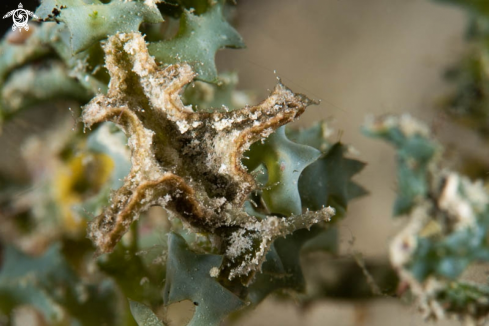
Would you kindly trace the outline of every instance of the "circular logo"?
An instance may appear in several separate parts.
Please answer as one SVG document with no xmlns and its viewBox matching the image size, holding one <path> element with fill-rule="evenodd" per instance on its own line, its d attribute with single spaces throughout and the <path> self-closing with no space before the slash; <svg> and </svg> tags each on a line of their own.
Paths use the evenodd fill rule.
<svg viewBox="0 0 489 326">
<path fill-rule="evenodd" d="M 25 26 L 27 23 L 28 19 L 28 15 L 26 11 L 22 9 L 17 9 L 13 15 L 13 19 L 14 23 L 15 24 L 19 27 Z"/>
<path fill-rule="evenodd" d="M 18 9 L 10 11 L 10 12 L 6 14 L 3 18 L 6 18 L 12 16 L 14 25 L 13 23 L 12 30 L 14 31 L 18 28 L 21 32 L 23 27 L 27 32 L 29 30 L 28 21 L 29 16 L 37 18 L 37 16 L 33 13 L 30 11 L 23 9 L 23 5 L 19 2 Z"/>
</svg>

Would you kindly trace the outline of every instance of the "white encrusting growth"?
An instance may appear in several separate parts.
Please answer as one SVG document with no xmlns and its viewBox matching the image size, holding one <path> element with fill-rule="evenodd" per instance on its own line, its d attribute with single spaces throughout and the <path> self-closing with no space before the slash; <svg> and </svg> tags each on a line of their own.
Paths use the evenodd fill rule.
<svg viewBox="0 0 489 326">
<path fill-rule="evenodd" d="M 429 137 L 430 132 L 426 125 L 420 123 L 409 114 L 406 113 L 399 116 L 390 115 L 379 119 L 372 115 L 368 115 L 365 120 L 364 127 L 372 131 L 386 131 L 393 128 L 399 128 L 403 133 L 406 137 L 411 137 L 415 135 L 419 135 L 423 137 Z"/>
<path fill-rule="evenodd" d="M 469 324 L 479 325 L 483 319 L 480 313 L 487 309 L 487 289 L 466 281 L 460 277 L 461 269 L 470 263 L 465 258 L 477 262 L 480 258 L 471 256 L 475 251 L 487 251 L 487 239 L 481 236 L 480 231 L 487 232 L 484 225 L 484 220 L 489 209 L 489 194 L 480 180 L 475 182 L 455 172 L 443 168 L 441 146 L 432 138 L 428 127 L 407 115 L 397 116 L 385 116 L 378 118 L 369 118 L 366 123 L 366 130 L 375 135 L 386 135 L 390 141 L 393 134 L 399 141 L 399 132 L 408 142 L 415 137 L 434 148 L 433 153 L 423 170 L 419 169 L 420 165 L 415 152 L 419 147 L 401 148 L 408 169 L 425 173 L 423 182 L 427 188 L 424 194 L 420 191 L 409 214 L 409 222 L 390 244 L 390 261 L 400 277 L 401 285 L 405 288 L 409 288 L 426 318 L 439 319 L 450 317 L 463 318 Z M 463 300 L 465 307 L 460 307 Z"/>
<path fill-rule="evenodd" d="M 184 224 L 199 232 L 214 233 L 216 229 L 229 227 L 236 229 L 225 240 L 225 258 L 236 265 L 231 267 L 230 278 L 245 276 L 258 271 L 271 244 L 275 239 L 322 221 L 328 221 L 335 212 L 331 207 L 286 218 L 270 216 L 260 221 L 244 212 L 243 205 L 248 196 L 257 186 L 254 178 L 242 165 L 241 158 L 252 143 L 264 139 L 281 126 L 296 119 L 312 101 L 301 95 L 295 94 L 280 83 L 268 98 L 261 104 L 232 111 L 226 110 L 219 112 L 194 112 L 191 106 L 184 106 L 180 97 L 181 89 L 193 80 L 195 74 L 188 64 L 176 64 L 161 68 L 149 54 L 144 39 L 140 33 L 122 33 L 110 37 L 104 49 L 106 53 L 106 66 L 111 76 L 108 95 L 99 94 L 83 110 L 83 120 L 87 128 L 98 122 L 109 120 L 119 125 L 128 137 L 128 144 L 131 151 L 132 168 L 123 185 L 112 197 L 111 204 L 105 211 L 90 223 L 89 235 L 102 252 L 110 252 L 140 213 L 153 205 L 160 205 L 170 210 L 183 220 Z M 219 269 L 213 269 L 209 272 L 216 277 L 219 273 Z M 134 89 L 143 89 L 142 94 Z M 184 172 L 178 176 L 175 171 Z M 150 6 L 156 2 L 149 1 Z"/>
<path fill-rule="evenodd" d="M 217 267 L 213 267 L 209 272 L 210 276 L 214 278 L 218 277 L 219 275 L 219 268 Z"/>
<path fill-rule="evenodd" d="M 240 276 L 247 275 L 251 272 L 255 272 L 259 270 L 272 243 L 275 239 L 291 234 L 295 231 L 304 228 L 308 229 L 315 224 L 322 222 L 329 222 L 335 214 L 334 208 L 330 207 L 326 207 L 318 211 L 308 211 L 300 215 L 293 215 L 287 218 L 283 217 L 269 216 L 261 221 L 250 222 L 244 225 L 243 228 L 233 233 L 229 239 L 230 244 L 225 255 L 233 261 L 237 256 L 242 258 L 241 264 L 235 268 L 231 269 L 229 277 L 231 279 Z M 250 252 L 254 239 L 259 243 L 258 250 Z"/>
<path fill-rule="evenodd" d="M 231 234 L 229 241 L 229 245 L 226 251 L 226 256 L 233 260 L 237 257 L 241 255 L 245 252 L 251 250 L 253 242 L 250 236 L 245 233 L 247 233 L 245 229 L 241 229 Z"/>
</svg>

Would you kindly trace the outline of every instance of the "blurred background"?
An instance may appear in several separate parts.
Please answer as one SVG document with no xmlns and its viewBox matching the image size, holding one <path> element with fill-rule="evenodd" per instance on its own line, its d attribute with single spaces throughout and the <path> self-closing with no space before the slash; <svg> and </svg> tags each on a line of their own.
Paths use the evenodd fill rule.
<svg viewBox="0 0 489 326">
<path fill-rule="evenodd" d="M 466 17 L 463 11 L 426 0 L 266 0 L 238 0 L 237 28 L 245 40 L 248 49 L 238 51 L 228 50 L 219 52 L 217 60 L 220 71 L 235 70 L 239 72 L 239 88 L 254 91 L 261 100 L 275 84 L 277 75 L 293 90 L 321 100 L 321 105 L 309 108 L 296 124 L 302 127 L 322 119 L 333 119 L 337 139 L 354 146 L 359 152 L 357 158 L 369 164 L 355 180 L 370 191 L 370 195 L 355 201 L 349 207 L 348 215 L 341 225 L 342 254 L 346 257 L 353 251 L 360 251 L 367 260 L 386 261 L 389 241 L 404 224 L 404 220 L 390 218 L 395 194 L 395 160 L 393 148 L 362 136 L 360 129 L 366 115 L 407 112 L 431 125 L 442 142 L 454 150 L 471 152 L 482 145 L 482 141 L 471 133 L 449 122 L 436 105 L 451 89 L 443 77 L 444 71 L 451 65 L 459 61 L 466 49 L 464 38 Z M 271 297 L 239 321 L 238 325 L 399 325 L 425 325 L 415 308 L 394 299 L 382 298 L 367 301 L 323 300 L 300 310 L 292 301 L 282 301 Z M 68 113 L 67 106 L 60 105 L 56 112 L 48 117 L 40 110 L 31 110 L 8 123 L 0 137 L 0 170 L 3 174 L 22 178 L 23 168 L 18 149 L 24 138 L 51 126 Z M 316 273 L 328 273 L 328 264 L 317 264 L 306 269 L 305 273 L 311 277 Z M 17 8 L 19 2 L 2 0 L 0 7 L 2 16 L 9 11 Z M 38 1 L 22 1 L 25 9 L 35 10 Z M 11 27 L 11 19 L 4 19 L 1 26 L 3 34 Z M 489 161 L 488 153 L 475 153 L 481 160 Z M 446 322 L 439 325 L 455 325 L 459 323 Z M 179 308 L 183 313 L 189 307 L 183 306 Z"/>
<path fill-rule="evenodd" d="M 405 220 L 391 218 L 392 204 L 395 197 L 395 158 L 393 149 L 386 144 L 364 137 L 360 129 L 366 115 L 407 112 L 431 125 L 443 143 L 460 151 L 468 151 L 483 143 L 471 133 L 449 122 L 437 106 L 440 101 L 451 89 L 443 76 L 447 68 L 460 60 L 467 48 L 464 37 L 467 23 L 465 13 L 459 8 L 441 5 L 428 0 L 340 0 L 248 0 L 238 2 L 238 30 L 246 41 L 247 49 L 236 51 L 222 51 L 217 54 L 220 70 L 233 69 L 239 70 L 240 88 L 258 91 L 261 99 L 274 87 L 277 75 L 293 90 L 321 100 L 321 105 L 309 108 L 296 124 L 304 127 L 321 119 L 333 118 L 338 138 L 359 150 L 358 158 L 368 165 L 355 179 L 370 191 L 370 195 L 352 202 L 340 229 L 343 255 L 347 255 L 352 250 L 360 251 L 366 259 L 380 260 L 387 258 L 389 241 L 404 224 Z M 357 302 L 329 300 L 314 304 L 304 311 L 297 308 L 292 301 L 282 302 L 269 298 L 239 324 L 246 325 L 425 325 L 415 308 L 394 299 L 381 299 Z M 308 276 L 328 272 L 328 264 L 318 264 L 305 269 Z M 480 154 L 482 159 L 488 161 L 488 152 Z M 457 325 L 459 322 L 446 322 L 439 325 Z"/>
</svg>

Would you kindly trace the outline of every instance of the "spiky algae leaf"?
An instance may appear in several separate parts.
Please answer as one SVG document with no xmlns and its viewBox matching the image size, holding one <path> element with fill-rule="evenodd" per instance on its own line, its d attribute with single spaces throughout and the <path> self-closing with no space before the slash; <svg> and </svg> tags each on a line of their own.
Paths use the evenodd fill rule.
<svg viewBox="0 0 489 326">
<path fill-rule="evenodd" d="M 84 326 L 105 324 L 110 325 L 116 325 L 115 307 L 116 300 L 113 285 L 110 281 L 105 281 L 97 285 L 84 282 L 73 271 L 64 258 L 59 244 L 54 244 L 40 257 L 31 257 L 12 247 L 7 247 L 4 260 L 0 274 L 0 309 L 7 314 L 18 305 L 29 304 L 41 311 L 45 319 L 52 324 L 56 324 L 71 317 L 73 321 L 77 321 Z"/>
<path fill-rule="evenodd" d="M 169 251 L 167 265 L 166 282 L 163 291 L 163 297 L 166 305 L 185 300 L 189 300 L 193 302 L 195 306 L 195 312 L 193 317 L 188 326 L 218 325 L 223 318 L 230 313 L 243 307 L 245 303 L 235 295 L 221 285 L 215 278 L 211 276 L 211 272 L 214 268 L 218 269 L 221 265 L 223 257 L 218 255 L 212 255 L 196 254 L 189 249 L 185 241 L 180 235 L 173 233 L 169 233 L 168 238 L 168 245 Z"/>
<path fill-rule="evenodd" d="M 218 82 L 217 70 L 215 62 L 215 55 L 218 50 L 224 48 L 242 48 L 245 46 L 241 37 L 238 33 L 225 19 L 222 12 L 222 5 L 217 3 L 200 16 L 195 15 L 189 11 L 185 11 L 181 18 L 179 33 L 172 39 L 149 44 L 148 49 L 150 54 L 154 56 L 156 60 L 164 64 L 173 64 L 185 62 L 191 65 L 197 74 L 196 78 L 203 81 L 215 83 Z"/>
<path fill-rule="evenodd" d="M 303 204 L 307 208 L 314 210 L 320 209 L 321 207 L 331 205 L 342 215 L 346 210 L 347 205 L 350 200 L 364 195 L 368 192 L 356 183 L 351 181 L 352 177 L 364 168 L 365 163 L 352 159 L 346 158 L 347 147 L 340 143 L 336 143 L 325 155 L 305 169 L 299 180 L 299 187 Z"/>
<path fill-rule="evenodd" d="M 138 325 L 139 326 L 165 326 L 158 318 L 153 312 L 150 308 L 143 304 L 129 299 L 129 304 L 131 312 Z"/>
<path fill-rule="evenodd" d="M 298 181 L 301 174 L 304 169 L 318 159 L 321 154 L 319 151 L 309 146 L 294 143 L 288 139 L 285 134 L 285 127 L 280 127 L 276 132 L 272 134 L 262 143 L 258 142 L 252 145 L 248 153 L 249 160 L 244 161 L 250 170 L 254 170 L 258 165 L 263 163 L 266 166 L 268 175 L 268 181 L 262 191 L 263 198 L 270 212 L 287 216 L 293 214 L 297 215 L 302 213 L 302 206 L 298 186 Z"/>
<path fill-rule="evenodd" d="M 98 0 L 94 0 L 89 4 L 82 0 L 43 0 L 40 6 L 36 11 L 36 15 L 44 20 L 59 21 L 65 23 L 69 30 L 71 35 L 71 50 L 75 54 L 88 48 L 94 43 L 106 38 L 117 33 L 137 32 L 141 23 L 158 23 L 163 22 L 163 18 L 160 13 L 155 4 L 147 1 L 131 1 L 113 0 L 109 3 L 105 4 Z"/>
</svg>

